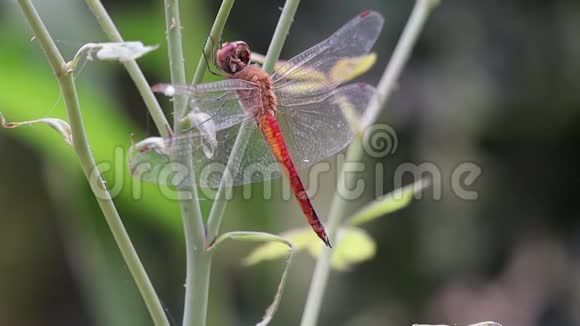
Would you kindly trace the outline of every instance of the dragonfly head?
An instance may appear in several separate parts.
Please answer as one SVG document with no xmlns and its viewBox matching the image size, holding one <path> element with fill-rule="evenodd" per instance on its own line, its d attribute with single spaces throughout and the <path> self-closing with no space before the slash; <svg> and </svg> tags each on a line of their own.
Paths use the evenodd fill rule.
<svg viewBox="0 0 580 326">
<path fill-rule="evenodd" d="M 223 44 L 216 52 L 216 63 L 219 69 L 228 74 L 234 74 L 238 72 L 244 68 L 249 64 L 251 52 L 248 44 L 242 41 L 236 41 L 232 42 L 227 42 Z"/>
</svg>

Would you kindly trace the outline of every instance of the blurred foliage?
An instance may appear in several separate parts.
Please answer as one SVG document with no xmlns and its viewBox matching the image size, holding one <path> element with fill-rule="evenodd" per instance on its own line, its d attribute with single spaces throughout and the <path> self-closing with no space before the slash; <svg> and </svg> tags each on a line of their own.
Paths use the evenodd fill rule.
<svg viewBox="0 0 580 326">
<path fill-rule="evenodd" d="M 345 219 L 344 223 L 350 226 L 343 226 L 338 229 L 336 243 L 332 253 L 331 262 L 332 268 L 341 271 L 350 270 L 353 265 L 366 261 L 374 257 L 376 250 L 376 241 L 362 229 L 354 226 L 368 223 L 379 218 L 404 208 L 410 204 L 414 196 L 422 191 L 429 185 L 429 181 L 421 179 L 412 184 L 395 190 L 377 199 L 366 205 L 353 215 Z M 317 235 L 309 228 L 302 228 L 286 231 L 280 235 L 294 244 L 294 250 L 298 251 L 307 250 L 315 259 L 320 256 L 324 247 Z M 279 259 L 287 255 L 287 247 L 280 243 L 269 242 L 254 249 L 243 261 L 245 265 L 253 265 L 266 260 Z"/>
</svg>

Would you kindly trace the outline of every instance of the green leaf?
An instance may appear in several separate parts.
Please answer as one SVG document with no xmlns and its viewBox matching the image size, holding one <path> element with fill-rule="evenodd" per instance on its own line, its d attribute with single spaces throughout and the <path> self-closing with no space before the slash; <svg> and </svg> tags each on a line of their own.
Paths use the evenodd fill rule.
<svg viewBox="0 0 580 326">
<path fill-rule="evenodd" d="M 335 269 L 341 271 L 346 271 L 353 265 L 369 260 L 375 256 L 376 250 L 376 244 L 374 240 L 365 230 L 355 227 L 343 227 L 338 231 L 336 244 L 331 257 L 331 266 Z M 316 245 L 312 244 L 309 248 L 310 253 L 316 258 L 322 253 L 323 246 L 320 244 Z"/>
<path fill-rule="evenodd" d="M 364 230 L 354 227 L 344 227 L 339 230 L 335 247 L 331 259 L 331 265 L 334 269 L 342 271 L 348 270 L 352 265 L 358 263 L 371 259 L 375 255 L 376 249 L 375 241 Z M 324 245 L 316 235 L 310 228 L 299 228 L 279 235 L 293 244 L 296 251 L 307 250 L 316 259 L 321 253 Z M 258 247 L 254 250 L 243 260 L 244 264 L 249 265 L 257 264 L 262 261 L 277 259 L 284 256 L 288 250 L 281 243 L 269 243 Z"/>
<path fill-rule="evenodd" d="M 33 120 L 18 122 L 6 122 L 4 115 L 0 112 L 0 125 L 5 128 L 16 128 L 22 126 L 26 126 L 35 124 L 42 123 L 46 124 L 51 127 L 62 135 L 64 139 L 67 144 L 72 145 L 73 140 L 72 136 L 72 132 L 70 127 L 67 122 L 61 119 L 51 118 L 44 118 Z"/>
<path fill-rule="evenodd" d="M 347 224 L 352 225 L 359 225 L 373 220 L 385 215 L 401 209 L 409 205 L 414 196 L 425 188 L 431 184 L 427 179 L 422 179 L 410 185 L 405 186 L 385 195 L 366 205 L 351 217 L 348 219 Z"/>
<path fill-rule="evenodd" d="M 253 265 L 266 260 L 271 260 L 278 259 L 285 256 L 288 250 L 286 245 L 278 242 L 271 242 L 262 245 L 253 250 L 243 261 L 243 264 L 248 266 Z M 280 234 L 281 237 L 292 243 L 295 251 L 299 251 L 306 248 L 312 240 L 320 241 L 312 236 L 313 232 L 309 229 L 296 229 Z"/>
</svg>

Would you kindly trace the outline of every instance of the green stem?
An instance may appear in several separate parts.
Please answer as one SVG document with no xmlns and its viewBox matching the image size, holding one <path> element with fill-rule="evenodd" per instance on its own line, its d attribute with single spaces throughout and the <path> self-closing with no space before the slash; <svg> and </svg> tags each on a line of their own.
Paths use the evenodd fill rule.
<svg viewBox="0 0 580 326">
<path fill-rule="evenodd" d="M 377 96 L 370 104 L 363 118 L 366 126 L 374 122 L 387 101 L 408 59 L 414 45 L 429 15 L 439 2 L 438 0 L 417 0 L 410 17 L 398 43 L 392 58 L 389 63 L 377 88 Z M 300 326 L 314 326 L 317 322 L 325 290 L 330 272 L 330 261 L 332 250 L 327 249 L 322 252 L 317 261 Z M 349 202 L 338 194 L 345 193 L 345 187 L 352 182 L 355 175 L 351 173 L 346 174 L 341 171 L 338 183 L 338 188 L 331 205 L 327 226 L 327 232 L 332 242 L 336 242 L 335 235 L 342 222 Z M 345 161 L 359 161 L 364 154 L 361 138 L 355 138 L 347 152 Z"/>
<path fill-rule="evenodd" d="M 193 85 L 200 83 L 202 81 L 206 71 L 207 71 L 207 66 L 204 58 L 210 58 L 214 55 L 212 51 L 215 45 L 215 42 L 219 42 L 225 26 L 225 24 L 233 6 L 235 0 L 224 0 L 221 5 L 219 9 L 209 35 L 208 39 L 204 45 L 203 54 L 198 63 L 196 69 L 192 82 Z"/>
<path fill-rule="evenodd" d="M 279 58 L 287 37 L 300 2 L 300 0 L 287 0 L 284 6 L 271 42 L 268 49 L 264 63 L 262 66 L 263 70 L 269 73 L 273 72 L 275 65 Z"/>
<path fill-rule="evenodd" d="M 83 123 L 73 75 L 65 72 L 66 63 L 35 9 L 30 0 L 18 0 L 20 6 L 43 50 L 56 76 L 60 86 L 68 114 L 74 142 L 74 149 L 80 161 L 81 166 L 109 226 L 116 242 L 148 308 L 155 325 L 169 325 L 166 315 L 143 266 L 131 242 L 128 234 L 122 222 L 110 195 L 106 190 L 106 186 L 90 150 Z"/>
<path fill-rule="evenodd" d="M 183 326 L 204 326 L 206 321 L 211 263 L 211 256 L 205 251 L 206 243 L 205 226 L 201 212 L 191 158 L 186 157 L 177 161 L 185 166 L 191 179 L 188 184 L 178 186 L 178 191 L 181 213 L 183 221 L 186 247 L 186 275 Z M 171 80 L 172 84 L 186 84 L 185 64 L 183 54 L 179 2 L 178 0 L 164 0 L 167 39 Z M 176 136 L 180 136 L 186 132 L 181 126 L 180 119 L 186 114 L 188 97 L 182 94 L 174 97 L 173 105 L 174 111 L 174 127 Z"/>
<path fill-rule="evenodd" d="M 439 0 L 421 0 L 417 1 L 406 26 L 394 51 L 391 59 L 385 70 L 377 87 L 377 95 L 374 100 L 370 104 L 363 118 L 363 126 L 367 126 L 373 123 L 377 119 L 379 114 L 393 91 L 397 86 L 397 81 L 408 60 L 417 39 L 421 32 L 428 17 L 433 9 L 439 4 Z"/>
<path fill-rule="evenodd" d="M 171 76 L 171 82 L 177 84 L 185 84 L 186 82 L 185 63 L 183 53 L 180 16 L 179 5 L 179 0 L 165 0 L 164 3 L 165 8 L 166 34 L 168 49 L 170 74 Z M 173 102 L 175 121 L 174 121 L 176 132 L 179 132 L 178 123 L 175 123 L 185 114 L 187 97 L 183 95 L 174 96 Z"/>
<path fill-rule="evenodd" d="M 229 173 L 225 173 L 222 178 L 220 185 L 215 195 L 214 199 L 208 219 L 208 238 L 211 242 L 217 235 L 219 231 L 227 203 L 224 196 L 228 191 L 231 191 L 230 186 Z M 226 171 L 233 171 L 237 170 L 240 156 L 245 150 L 247 144 L 252 131 L 251 124 L 254 122 L 249 120 L 243 123 L 239 130 L 226 166 Z"/>
<path fill-rule="evenodd" d="M 215 43 L 220 41 L 228 17 L 234 4 L 235 0 L 223 0 L 219 9 L 211 29 L 210 34 L 204 46 L 202 57 L 200 58 L 196 68 L 194 76 L 191 84 L 194 85 L 200 83 L 203 79 L 208 68 L 205 58 L 209 59 L 214 55 L 213 50 L 216 45 Z M 224 178 L 216 194 L 216 199 L 213 204 L 208 219 L 208 238 L 210 239 L 214 238 L 219 230 L 219 226 L 222 218 L 225 205 L 217 205 L 218 200 L 223 197 L 223 191 L 226 191 L 225 184 L 227 180 Z M 240 151 L 238 147 L 242 144 L 237 141 L 238 137 L 231 152 L 236 153 Z M 229 161 L 232 159 L 233 155 L 230 155 Z M 231 167 L 230 162 L 228 163 L 227 167 Z M 244 128 L 242 127 L 239 132 L 241 133 Z"/>
<path fill-rule="evenodd" d="M 275 65 L 278 60 L 299 4 L 300 0 L 287 0 L 283 9 L 268 50 L 264 64 L 262 67 L 267 73 L 272 73 Z M 208 236 L 213 237 L 217 236 L 220 227 L 227 202 L 223 197 L 226 190 L 227 181 L 223 179 L 216 194 L 208 219 Z M 244 150 L 247 139 L 252 130 L 251 123 L 244 123 L 240 129 L 229 158 L 227 166 L 228 170 L 235 170 L 234 164 Z"/>
<path fill-rule="evenodd" d="M 206 249 L 211 252 L 215 250 L 222 243 L 226 240 L 232 240 L 258 242 L 265 242 L 269 243 L 276 242 L 282 243 L 288 246 L 291 251 L 293 251 L 294 247 L 292 243 L 286 239 L 280 236 L 273 234 L 263 232 L 245 231 L 233 231 L 221 235 Z"/>
<path fill-rule="evenodd" d="M 123 61 L 123 64 L 136 86 L 161 136 L 165 137 L 169 137 L 171 133 L 171 128 L 145 77 L 135 60 Z M 105 9 L 100 0 L 86 0 L 87 5 L 94 15 L 97 21 L 110 40 L 116 42 L 124 42 L 123 38 Z"/>
<path fill-rule="evenodd" d="M 203 53 L 198 62 L 191 85 L 199 84 L 203 79 L 208 68 L 205 58 L 209 59 L 214 55 L 213 50 L 216 45 L 215 42 L 220 42 L 225 25 L 235 1 L 236 0 L 223 0 L 219 9 L 211 29 L 210 34 L 204 46 Z M 217 234 L 225 208 L 225 204 L 222 205 L 217 203 L 223 203 L 223 192 L 227 190 L 224 185 L 226 181 L 224 178 L 218 190 L 208 218 L 208 225 L 207 229 L 208 233 L 207 237 L 212 240 Z M 231 153 L 236 153 L 239 151 L 236 148 L 240 146 L 241 143 L 237 141 L 237 138 Z M 243 130 L 243 126 L 240 130 L 240 134 Z M 232 166 L 228 162 L 228 167 Z M 228 159 L 231 160 L 232 156 Z"/>
</svg>

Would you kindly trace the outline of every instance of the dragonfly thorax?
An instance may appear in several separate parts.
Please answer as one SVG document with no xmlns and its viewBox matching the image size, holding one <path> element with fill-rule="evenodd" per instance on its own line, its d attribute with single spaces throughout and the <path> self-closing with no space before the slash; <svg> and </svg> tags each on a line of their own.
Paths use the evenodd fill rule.
<svg viewBox="0 0 580 326">
<path fill-rule="evenodd" d="M 254 65 L 249 65 L 232 76 L 232 78 L 245 80 L 257 85 L 255 90 L 260 95 L 256 96 L 245 96 L 244 91 L 239 91 L 244 106 L 256 114 L 264 113 L 270 111 L 274 111 L 277 106 L 277 100 L 272 88 L 272 83 L 270 75 L 259 67 Z"/>
</svg>

